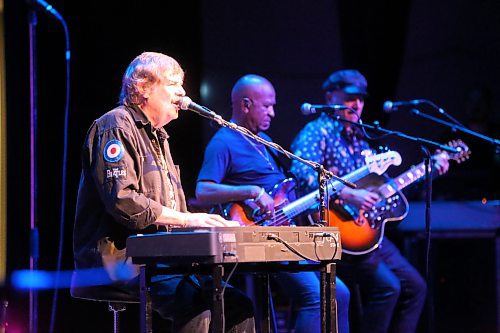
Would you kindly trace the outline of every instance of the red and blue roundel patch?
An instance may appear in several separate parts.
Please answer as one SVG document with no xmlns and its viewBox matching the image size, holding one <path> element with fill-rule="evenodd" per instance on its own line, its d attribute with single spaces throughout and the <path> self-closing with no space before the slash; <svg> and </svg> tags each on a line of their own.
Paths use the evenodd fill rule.
<svg viewBox="0 0 500 333">
<path fill-rule="evenodd" d="M 104 148 L 104 159 L 109 162 L 116 162 L 120 160 L 123 156 L 125 151 L 122 143 L 118 140 L 109 140 L 111 141 L 107 142 Z"/>
</svg>

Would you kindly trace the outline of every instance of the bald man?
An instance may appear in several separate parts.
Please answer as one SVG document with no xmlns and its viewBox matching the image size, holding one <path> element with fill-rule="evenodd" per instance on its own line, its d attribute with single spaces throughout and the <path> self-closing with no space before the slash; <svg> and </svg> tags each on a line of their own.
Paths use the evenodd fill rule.
<svg viewBox="0 0 500 333">
<path fill-rule="evenodd" d="M 283 172 L 264 145 L 248 138 L 239 133 L 227 128 L 222 128 L 216 133 L 207 146 L 203 166 L 199 175 L 196 191 L 197 200 L 207 205 L 254 199 L 255 204 L 264 212 L 270 214 L 274 212 L 274 201 L 266 192 L 286 178 Z M 263 131 L 269 129 L 271 122 L 275 115 L 274 108 L 276 101 L 276 96 L 274 88 L 268 80 L 260 76 L 254 75 L 246 75 L 238 80 L 232 90 L 231 98 L 232 102 L 232 116 L 231 121 L 247 129 L 266 140 L 271 140 Z"/>
<path fill-rule="evenodd" d="M 277 185 L 287 178 L 286 171 L 277 159 L 273 158 L 274 153 L 260 143 L 228 128 L 220 128 L 207 146 L 202 167 L 197 181 L 196 196 L 200 203 L 206 205 L 214 205 L 247 200 L 251 200 L 264 215 L 274 216 L 274 200 L 268 193 Z M 242 77 L 235 83 L 231 93 L 232 111 L 231 121 L 268 141 L 272 139 L 263 132 L 268 130 L 275 115 L 276 93 L 270 81 L 259 75 L 250 74 Z M 318 276 L 313 272 L 303 272 L 299 273 L 278 273 L 276 281 L 293 300 L 297 308 L 295 332 L 320 332 L 320 288 Z M 349 292 L 346 286 L 338 279 L 337 290 L 339 332 L 343 333 L 348 332 L 347 313 L 349 298 Z"/>
</svg>

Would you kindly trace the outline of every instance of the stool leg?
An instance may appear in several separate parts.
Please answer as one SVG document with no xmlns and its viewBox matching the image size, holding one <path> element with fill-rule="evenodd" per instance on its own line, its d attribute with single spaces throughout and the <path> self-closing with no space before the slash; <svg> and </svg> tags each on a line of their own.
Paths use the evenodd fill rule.
<svg viewBox="0 0 500 333">
<path fill-rule="evenodd" d="M 113 315 L 114 323 L 113 325 L 114 329 L 113 333 L 118 333 L 120 332 L 119 319 L 120 315 L 118 311 L 114 311 Z"/>
<path fill-rule="evenodd" d="M 114 328 L 114 333 L 119 333 L 120 331 L 120 327 L 119 323 L 120 317 L 120 312 L 127 310 L 125 304 L 121 303 L 115 303 L 111 302 L 109 303 L 108 304 L 108 309 L 113 312 Z"/>
</svg>

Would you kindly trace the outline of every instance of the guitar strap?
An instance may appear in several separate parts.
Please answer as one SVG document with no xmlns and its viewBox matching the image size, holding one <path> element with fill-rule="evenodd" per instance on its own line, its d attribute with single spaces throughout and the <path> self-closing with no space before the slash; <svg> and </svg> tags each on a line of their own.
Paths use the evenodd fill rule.
<svg viewBox="0 0 500 333">
<path fill-rule="evenodd" d="M 277 152 L 277 151 L 266 146 L 265 147 L 265 148 L 272 157 L 276 164 L 279 168 L 285 175 L 287 178 L 291 178 L 295 180 L 296 180 L 296 177 L 290 172 L 291 164 L 291 160 L 285 157 L 281 154 Z"/>
</svg>

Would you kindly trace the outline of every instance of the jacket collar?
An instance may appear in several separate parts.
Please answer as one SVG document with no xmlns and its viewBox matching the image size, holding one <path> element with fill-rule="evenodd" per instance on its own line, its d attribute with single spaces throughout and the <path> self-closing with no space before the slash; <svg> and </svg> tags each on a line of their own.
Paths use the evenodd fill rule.
<svg viewBox="0 0 500 333">
<path fill-rule="evenodd" d="M 125 108 L 129 111 L 134 120 L 134 121 L 139 127 L 143 127 L 147 128 L 150 132 L 157 132 L 158 136 L 168 140 L 169 136 L 165 129 L 162 127 L 155 129 L 150 122 L 147 117 L 139 106 L 135 104 L 130 104 L 132 105 L 124 104 Z"/>
</svg>

